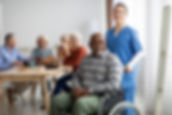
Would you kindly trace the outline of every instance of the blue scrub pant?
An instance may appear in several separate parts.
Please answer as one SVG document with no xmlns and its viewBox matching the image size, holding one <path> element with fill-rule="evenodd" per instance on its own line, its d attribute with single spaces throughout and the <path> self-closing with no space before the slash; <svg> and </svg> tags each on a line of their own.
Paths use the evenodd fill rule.
<svg viewBox="0 0 172 115">
<path fill-rule="evenodd" d="M 134 103 L 135 95 L 135 88 L 134 87 L 132 88 L 128 88 L 123 90 L 124 92 L 124 97 L 125 101 L 132 103 Z M 135 115 L 135 111 L 132 109 L 127 109 L 124 111 L 124 115 Z"/>
<path fill-rule="evenodd" d="M 72 74 L 71 74 L 64 76 L 59 80 L 56 82 L 56 86 L 53 92 L 52 96 L 54 96 L 58 94 L 62 91 L 64 91 L 69 92 L 70 90 L 71 89 L 67 86 L 67 82 L 72 79 Z"/>
</svg>

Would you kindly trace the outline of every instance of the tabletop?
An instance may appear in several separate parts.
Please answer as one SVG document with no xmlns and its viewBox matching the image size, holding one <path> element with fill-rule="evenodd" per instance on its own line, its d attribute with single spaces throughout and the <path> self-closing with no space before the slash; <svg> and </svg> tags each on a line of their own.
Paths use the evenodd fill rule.
<svg viewBox="0 0 172 115">
<path fill-rule="evenodd" d="M 61 76 L 67 73 L 71 73 L 72 72 L 72 68 L 68 66 L 61 66 L 56 68 L 50 69 L 46 69 L 46 68 L 42 66 L 37 66 L 39 67 L 29 68 L 14 68 L 6 71 L 0 72 L 0 79 L 7 77 L 23 77 L 38 76 L 44 76 L 48 77 L 53 76 Z"/>
</svg>

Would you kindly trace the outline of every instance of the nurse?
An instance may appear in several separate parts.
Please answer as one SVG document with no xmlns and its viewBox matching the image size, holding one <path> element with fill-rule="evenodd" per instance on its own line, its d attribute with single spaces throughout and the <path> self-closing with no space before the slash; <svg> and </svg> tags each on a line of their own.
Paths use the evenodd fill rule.
<svg viewBox="0 0 172 115">
<path fill-rule="evenodd" d="M 122 80 L 121 86 L 124 92 L 125 101 L 131 102 L 132 103 L 134 102 L 136 87 L 136 77 L 135 79 L 136 73 L 136 64 L 140 59 L 143 55 L 142 51 L 142 47 L 138 39 L 138 37 L 134 29 L 133 29 L 125 24 L 126 21 L 128 10 L 125 4 L 121 3 L 117 3 L 119 4 L 116 4 L 113 10 L 113 16 L 115 23 L 115 27 L 112 28 L 107 31 L 106 39 L 107 41 L 107 46 L 110 51 L 118 56 L 121 60 L 124 66 L 124 72 Z M 125 115 L 133 115 L 135 114 L 133 110 L 132 109 L 128 109 L 126 110 L 125 111 Z"/>
</svg>

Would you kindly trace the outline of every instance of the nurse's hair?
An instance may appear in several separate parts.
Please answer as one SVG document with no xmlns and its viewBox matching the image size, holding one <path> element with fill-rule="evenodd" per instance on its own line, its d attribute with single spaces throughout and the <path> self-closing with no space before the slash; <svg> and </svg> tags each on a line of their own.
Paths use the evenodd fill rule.
<svg viewBox="0 0 172 115">
<path fill-rule="evenodd" d="M 115 6 L 114 4 L 113 10 L 114 10 L 119 7 L 121 7 L 126 11 L 124 12 L 128 13 L 128 8 L 126 4 L 121 2 L 117 3 Z"/>
</svg>

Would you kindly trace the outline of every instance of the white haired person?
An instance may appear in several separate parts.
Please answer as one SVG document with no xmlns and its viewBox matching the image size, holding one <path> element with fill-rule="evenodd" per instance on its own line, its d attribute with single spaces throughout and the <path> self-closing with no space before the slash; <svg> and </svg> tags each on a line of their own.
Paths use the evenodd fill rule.
<svg viewBox="0 0 172 115">
<path fill-rule="evenodd" d="M 49 48 L 48 47 L 48 42 L 45 36 L 41 35 L 37 38 L 37 47 L 33 50 L 32 54 L 32 58 L 35 60 L 36 64 L 41 65 L 43 65 L 47 67 L 54 66 L 56 66 L 52 64 L 55 64 L 56 61 L 54 57 L 51 49 Z"/>
<path fill-rule="evenodd" d="M 57 51 L 58 63 L 61 64 L 63 63 L 64 59 L 66 59 L 70 54 L 70 52 L 69 47 L 70 49 L 69 42 L 69 35 L 67 34 L 65 34 L 61 36 L 61 42 L 60 46 L 57 47 Z"/>
<path fill-rule="evenodd" d="M 75 33 L 70 34 L 69 39 L 69 50 L 70 54 L 69 52 L 70 55 L 66 57 L 63 61 L 63 64 L 69 66 L 71 66 L 75 72 L 76 68 L 77 69 L 81 62 L 84 57 L 86 56 L 87 52 L 86 48 L 85 47 L 81 45 L 80 41 L 81 37 L 81 34 L 77 32 L 73 32 Z M 72 78 L 72 77 L 71 73 L 70 75 L 65 76 L 61 78 L 61 79 L 57 81 L 57 84 L 53 93 L 53 95 L 55 95 L 62 91 L 68 91 L 70 90 L 66 84 L 66 82 Z"/>
<path fill-rule="evenodd" d="M 34 65 L 39 65 L 49 68 L 56 67 L 57 63 L 56 59 L 53 55 L 53 54 L 52 50 L 48 47 L 48 42 L 47 38 L 43 35 L 39 35 L 37 39 L 37 45 L 35 49 L 34 47 L 34 51 L 33 49 L 31 56 L 32 54 L 32 60 L 34 63 Z M 32 100 L 33 101 L 34 101 L 33 98 L 35 96 L 36 84 L 32 84 L 31 96 Z M 51 89 L 50 85 L 51 86 L 49 81 L 47 81 L 48 89 L 51 90 Z"/>
</svg>

